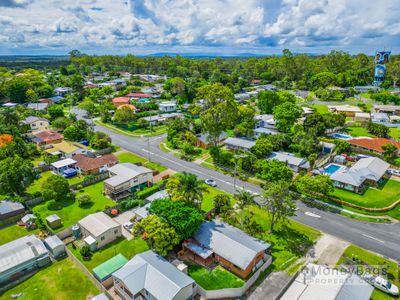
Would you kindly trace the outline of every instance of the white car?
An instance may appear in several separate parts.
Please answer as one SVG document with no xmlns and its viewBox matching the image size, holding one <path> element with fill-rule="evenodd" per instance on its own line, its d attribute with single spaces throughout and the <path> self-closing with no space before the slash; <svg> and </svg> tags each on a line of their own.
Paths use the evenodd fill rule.
<svg viewBox="0 0 400 300">
<path fill-rule="evenodd" d="M 389 169 L 388 172 L 389 174 L 397 176 L 400 176 L 400 170 L 393 169 Z"/>
<path fill-rule="evenodd" d="M 376 277 L 373 283 L 374 287 L 382 291 L 392 295 L 394 296 L 398 296 L 399 295 L 399 291 L 398 287 L 394 285 L 385 279 L 381 277 L 377 276 L 379 277 Z"/>
<path fill-rule="evenodd" d="M 215 187 L 217 187 L 217 184 L 215 180 L 211 179 L 207 179 L 206 181 L 205 179 L 205 183 L 210 186 Z"/>
<path fill-rule="evenodd" d="M 123 227 L 131 233 L 133 232 L 133 228 L 134 224 L 131 222 L 128 222 L 124 223 Z"/>
</svg>

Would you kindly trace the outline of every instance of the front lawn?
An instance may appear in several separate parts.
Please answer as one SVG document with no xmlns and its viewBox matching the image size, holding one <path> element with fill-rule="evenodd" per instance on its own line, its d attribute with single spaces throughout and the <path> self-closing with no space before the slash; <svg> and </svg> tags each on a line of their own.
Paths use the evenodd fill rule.
<svg viewBox="0 0 400 300">
<path fill-rule="evenodd" d="M 400 129 L 398 128 L 390 128 L 389 135 L 390 136 L 398 140 L 400 140 Z"/>
<path fill-rule="evenodd" d="M 378 188 L 374 188 L 370 187 L 362 195 L 348 191 L 336 188 L 332 195 L 344 201 L 365 207 L 372 208 L 379 208 L 386 207 L 390 205 L 394 202 L 400 199 L 400 182 L 393 180 L 387 180 L 382 187 Z"/>
<path fill-rule="evenodd" d="M 118 155 L 117 156 L 118 160 L 119 158 L 120 163 L 124 163 L 141 164 L 146 167 L 153 170 L 158 170 L 156 171 L 162 172 L 166 170 L 167 168 L 159 164 L 146 160 L 146 159 L 135 154 L 130 152 L 125 152 Z"/>
<path fill-rule="evenodd" d="M 351 260 L 355 259 L 357 264 L 361 264 L 363 265 L 367 264 L 375 268 L 385 268 L 387 272 L 387 279 L 399 287 L 400 283 L 400 269 L 398 265 L 394 262 L 386 259 L 378 255 L 353 245 L 350 245 L 345 251 L 342 256 L 338 261 L 337 266 L 345 262 L 346 258 Z M 393 297 L 375 288 L 371 297 L 371 300 L 377 300 L 398 299 L 397 297 Z"/>
<path fill-rule="evenodd" d="M 55 262 L 51 265 L 41 270 L 31 277 L 23 282 L 2 294 L 0 298 L 5 299 L 12 299 L 13 294 L 23 293 L 23 295 L 17 299 L 26 300 L 34 300 L 38 299 L 47 300 L 51 300 L 55 299 L 59 300 L 82 299 L 89 299 L 99 293 L 98 289 L 93 284 L 85 275 L 82 271 L 77 268 L 69 259 L 63 259 L 65 260 Z"/>
<path fill-rule="evenodd" d="M 228 288 L 237 288 L 243 286 L 245 282 L 234 274 L 228 271 L 222 267 L 218 266 L 211 271 L 201 266 L 196 265 L 188 263 L 188 275 L 194 279 L 200 286 L 207 290 L 214 290 Z"/>
<path fill-rule="evenodd" d="M 71 243 L 68 247 L 71 251 L 90 271 L 94 268 L 120 253 L 128 259 L 132 258 L 137 254 L 149 250 L 148 246 L 146 242 L 140 238 L 135 238 L 129 241 L 125 238 L 121 238 L 100 249 L 93 253 L 92 257 L 89 261 L 83 260 L 78 248 L 74 249 L 73 248 Z"/>
<path fill-rule="evenodd" d="M 13 225 L 0 229 L 0 245 L 2 245 L 14 240 L 20 238 L 29 234 L 34 234 L 38 233 L 38 229 L 28 231 L 25 227 L 20 226 L 16 225 Z"/>
<path fill-rule="evenodd" d="M 213 199 L 219 194 L 223 194 L 230 195 L 225 192 L 217 188 L 213 187 L 207 185 L 208 191 L 208 193 L 205 193 L 203 199 L 201 206 L 201 209 L 205 212 L 207 212 L 214 208 L 214 206 Z"/>
<path fill-rule="evenodd" d="M 35 205 L 32 209 L 35 213 L 39 213 L 44 221 L 47 216 L 54 214 L 57 214 L 61 219 L 63 223 L 62 227 L 55 230 L 57 232 L 62 230 L 76 223 L 87 215 L 104 210 L 106 206 L 112 206 L 116 203 L 103 195 L 104 185 L 102 181 L 92 185 L 91 185 L 80 190 L 77 195 L 83 193 L 88 194 L 91 198 L 93 202 L 89 205 L 82 207 L 79 206 L 78 201 L 59 201 L 61 207 L 63 207 L 59 210 L 48 210 L 46 202 Z"/>
</svg>

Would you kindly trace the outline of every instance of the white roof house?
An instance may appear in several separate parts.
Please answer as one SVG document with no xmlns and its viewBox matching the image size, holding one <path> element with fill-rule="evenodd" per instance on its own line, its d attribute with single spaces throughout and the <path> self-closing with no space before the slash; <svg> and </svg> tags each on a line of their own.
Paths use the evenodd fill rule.
<svg viewBox="0 0 400 300">
<path fill-rule="evenodd" d="M 263 241 L 248 235 L 242 231 L 232 226 L 218 220 L 210 222 L 203 222 L 199 229 L 192 238 L 202 246 L 210 250 L 219 256 L 229 261 L 243 270 L 246 270 L 249 265 L 259 253 L 267 250 L 271 245 Z"/>
<path fill-rule="evenodd" d="M 147 202 L 153 202 L 155 200 L 160 199 L 164 199 L 169 197 L 168 192 L 167 190 L 160 190 L 162 191 L 157 191 L 157 192 L 149 196 L 144 200 Z"/>
<path fill-rule="evenodd" d="M 165 259 L 154 252 L 150 250 L 145 252 L 138 254 L 125 265 L 117 271 L 113 273 L 114 289 L 123 299 L 129 299 L 124 297 L 124 289 L 128 290 L 132 296 L 140 293 L 149 293 L 156 299 L 160 300 L 183 299 L 188 299 L 193 296 L 194 280 L 179 270 Z"/>
<path fill-rule="evenodd" d="M 98 212 L 87 216 L 79 221 L 78 224 L 82 227 L 87 231 L 89 232 L 92 237 L 96 238 L 102 235 L 108 231 L 108 230 L 121 227 L 121 225 L 111 218 L 106 214 L 103 212 Z"/>
<path fill-rule="evenodd" d="M 66 158 L 68 159 L 64 159 L 53 163 L 50 165 L 56 169 L 59 169 L 73 165 L 77 164 L 76 163 L 76 161 L 71 158 Z"/>
<path fill-rule="evenodd" d="M 136 165 L 129 163 L 119 163 L 110 168 L 109 169 L 110 175 L 114 175 L 106 180 L 105 179 L 105 183 L 112 186 L 116 186 L 128 181 L 140 175 L 145 174 L 151 174 L 154 172 L 153 171 L 145 167 Z"/>
<path fill-rule="evenodd" d="M 255 145 L 255 141 L 239 138 L 229 137 L 223 142 L 225 146 L 226 146 L 230 148 L 248 151 L 249 150 Z"/>
<path fill-rule="evenodd" d="M 277 160 L 286 163 L 292 170 L 297 171 L 300 169 L 309 169 L 310 165 L 307 159 L 299 157 L 296 157 L 294 154 L 286 152 L 272 152 L 272 154 L 266 159 L 271 160 Z"/>
<path fill-rule="evenodd" d="M 335 172 L 330 176 L 331 180 L 345 184 L 357 187 L 361 186 L 365 180 L 370 180 L 376 182 L 380 180 L 386 172 L 391 165 L 382 160 L 376 157 L 366 157 L 368 158 L 363 158 L 358 161 L 350 168 L 342 168 Z"/>
<path fill-rule="evenodd" d="M 296 278 L 294 282 L 290 286 L 280 300 L 318 300 L 322 299 L 327 300 L 369 300 L 374 288 L 356 275 L 342 272 L 322 266 L 309 263 L 306 267 Z"/>
<path fill-rule="evenodd" d="M 21 276 L 21 274 L 26 274 L 29 270 L 43 266 L 44 266 L 51 262 L 49 257 L 49 253 L 42 241 L 38 239 L 35 235 L 31 234 L 15 240 L 1 246 L 0 247 L 0 285 L 4 282 L 17 279 L 13 276 Z"/>
<path fill-rule="evenodd" d="M 347 113 L 357 113 L 357 112 L 361 113 L 363 111 L 357 106 L 349 105 L 345 104 L 347 105 L 328 105 L 328 109 L 330 112 Z"/>
</svg>

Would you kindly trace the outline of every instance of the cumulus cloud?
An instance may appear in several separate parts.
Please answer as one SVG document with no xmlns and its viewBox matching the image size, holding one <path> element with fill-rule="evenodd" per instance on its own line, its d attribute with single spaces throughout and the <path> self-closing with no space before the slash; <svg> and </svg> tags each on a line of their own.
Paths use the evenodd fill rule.
<svg viewBox="0 0 400 300">
<path fill-rule="evenodd" d="M 7 49 L 10 43 L 22 49 L 42 48 L 48 50 L 54 48 L 67 50 L 74 48 L 78 48 L 95 52 L 100 49 L 116 53 L 137 50 L 151 52 L 155 49 L 225 49 L 225 51 L 253 51 L 263 52 L 285 48 L 301 51 L 312 49 L 325 52 L 337 47 L 357 52 L 361 45 L 373 48 L 388 46 L 396 47 L 400 45 L 400 23 L 398 19 L 400 8 L 397 0 L 381 0 L 379 5 L 360 0 L 248 0 L 244 3 L 240 0 L 80 0 L 73 1 L 61 0 L 0 0 L 2 11 L 0 18 L 0 49 Z"/>
</svg>

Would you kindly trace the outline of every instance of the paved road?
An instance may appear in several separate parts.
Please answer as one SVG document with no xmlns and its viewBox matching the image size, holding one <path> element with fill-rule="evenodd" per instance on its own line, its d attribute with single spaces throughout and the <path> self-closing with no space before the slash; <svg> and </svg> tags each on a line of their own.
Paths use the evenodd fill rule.
<svg viewBox="0 0 400 300">
<path fill-rule="evenodd" d="M 392 224 L 379 224 L 360 221 L 345 217 L 339 214 L 332 213 L 308 206 L 301 202 L 297 202 L 298 210 L 296 216 L 292 218 L 299 222 L 337 237 L 369 250 L 376 252 L 396 260 L 400 262 L 400 223 Z M 148 158 L 150 153 L 150 160 L 163 165 L 178 172 L 186 171 L 195 174 L 202 179 L 214 179 L 217 183 L 219 188 L 229 193 L 233 194 L 235 191 L 232 177 L 204 167 L 194 163 L 185 161 L 169 153 L 165 152 L 159 148 L 159 144 L 166 136 L 162 136 L 147 138 L 135 138 L 122 135 L 99 125 L 94 125 L 94 129 L 102 131 L 110 135 L 112 139 L 113 143 L 129 151 Z M 236 185 L 255 193 L 260 193 L 261 190 L 259 186 L 238 180 L 236 180 Z M 73 112 L 77 114 L 79 119 L 83 116 L 83 111 L 75 109 Z"/>
</svg>

